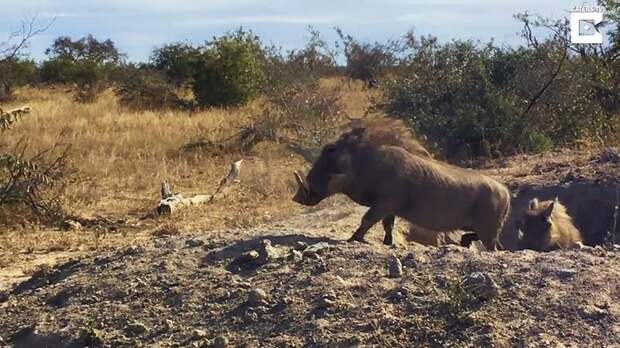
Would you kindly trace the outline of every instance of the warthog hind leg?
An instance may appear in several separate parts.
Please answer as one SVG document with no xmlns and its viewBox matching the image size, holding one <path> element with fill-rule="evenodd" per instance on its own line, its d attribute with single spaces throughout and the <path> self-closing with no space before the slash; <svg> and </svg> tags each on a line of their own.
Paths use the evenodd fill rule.
<svg viewBox="0 0 620 348">
<path fill-rule="evenodd" d="M 395 218 L 394 214 L 389 216 L 385 217 L 382 221 L 385 233 L 385 235 L 383 243 L 385 245 L 392 245 L 393 243 L 393 231 Z"/>
<path fill-rule="evenodd" d="M 364 237 L 368 230 L 378 222 L 388 215 L 380 208 L 375 206 L 370 208 L 363 216 L 360 225 L 356 231 L 353 235 L 348 241 L 351 242 L 353 241 L 364 242 Z"/>
</svg>

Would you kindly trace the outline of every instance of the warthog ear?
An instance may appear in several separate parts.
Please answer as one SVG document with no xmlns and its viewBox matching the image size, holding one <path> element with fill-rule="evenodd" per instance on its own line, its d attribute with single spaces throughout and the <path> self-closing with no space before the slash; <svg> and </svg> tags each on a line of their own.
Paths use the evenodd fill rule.
<svg viewBox="0 0 620 348">
<path fill-rule="evenodd" d="M 328 192 L 331 194 L 338 193 L 342 192 L 346 179 L 346 175 L 342 174 L 334 174 L 329 178 L 328 185 Z"/>
<path fill-rule="evenodd" d="M 529 203 L 529 210 L 534 210 L 538 207 L 538 203 L 539 203 L 537 198 L 533 198 Z"/>
</svg>

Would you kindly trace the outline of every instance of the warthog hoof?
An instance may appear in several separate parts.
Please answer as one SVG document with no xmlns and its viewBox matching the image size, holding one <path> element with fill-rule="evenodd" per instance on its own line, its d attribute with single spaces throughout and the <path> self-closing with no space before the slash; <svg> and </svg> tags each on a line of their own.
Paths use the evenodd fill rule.
<svg viewBox="0 0 620 348">
<path fill-rule="evenodd" d="M 367 244 L 369 244 L 370 243 L 366 241 L 362 238 L 357 238 L 356 236 L 352 236 L 349 240 L 348 238 L 348 242 L 357 242 Z"/>
</svg>

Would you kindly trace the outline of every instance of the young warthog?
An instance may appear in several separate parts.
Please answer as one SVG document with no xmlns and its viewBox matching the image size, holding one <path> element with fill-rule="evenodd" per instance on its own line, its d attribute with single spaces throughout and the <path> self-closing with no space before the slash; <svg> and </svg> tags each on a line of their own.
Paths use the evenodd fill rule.
<svg viewBox="0 0 620 348">
<path fill-rule="evenodd" d="M 359 204 L 370 207 L 362 219 L 361 224 L 350 240 L 363 241 L 366 232 L 379 221 L 383 220 L 384 226 L 387 218 L 399 216 L 418 226 L 435 231 L 448 231 L 458 229 L 474 231 L 488 250 L 496 249 L 499 234 L 510 208 L 510 194 L 507 188 L 489 177 L 414 154 L 399 146 L 378 145 L 362 136 L 357 136 L 352 132 L 333 143 L 326 146 L 304 180 L 296 171 L 295 175 L 299 188 L 293 200 L 301 204 L 312 206 L 335 193 L 343 193 Z"/>
<path fill-rule="evenodd" d="M 566 208 L 560 203 L 558 199 L 539 202 L 535 197 L 530 202 L 518 232 L 519 244 L 522 249 L 528 249 L 540 251 L 548 251 L 558 249 L 564 249 L 578 247 L 582 241 L 581 232 L 573 225 L 571 217 L 567 213 Z"/>
</svg>

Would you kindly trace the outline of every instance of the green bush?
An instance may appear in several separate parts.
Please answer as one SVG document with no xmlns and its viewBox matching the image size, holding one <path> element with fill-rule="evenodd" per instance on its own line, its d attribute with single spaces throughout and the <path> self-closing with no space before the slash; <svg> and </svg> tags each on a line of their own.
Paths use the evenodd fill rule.
<svg viewBox="0 0 620 348">
<path fill-rule="evenodd" d="M 13 96 L 13 92 L 15 88 L 31 83 L 35 82 L 36 78 L 36 66 L 33 60 L 23 59 L 15 57 L 9 58 L 11 59 L 0 60 L 0 101 L 9 101 Z"/>
<path fill-rule="evenodd" d="M 120 53 L 111 40 L 99 41 L 90 34 L 75 41 L 68 37 L 58 37 L 46 52 L 50 58 L 42 63 L 40 70 L 40 78 L 42 82 L 51 83 L 74 83 L 78 85 L 79 89 L 76 97 L 78 101 L 87 102 L 92 102 L 107 84 L 110 73 L 123 62 L 124 55 Z"/>
<path fill-rule="evenodd" d="M 264 52 L 258 38 L 251 33 L 240 29 L 234 32 L 208 42 L 205 48 L 194 74 L 193 90 L 197 103 L 202 106 L 231 106 L 243 104 L 256 96 L 264 80 Z"/>
<path fill-rule="evenodd" d="M 620 112 L 620 69 L 620 59 L 615 59 L 612 51 L 602 54 L 598 51 L 583 50 L 580 55 L 572 54 L 578 48 L 566 46 L 566 38 L 560 35 L 568 22 L 552 22 L 541 19 L 534 21 L 527 17 L 518 17 L 525 21 L 526 25 L 553 28 L 558 33 L 539 42 L 527 35 L 528 45 L 515 48 L 497 47 L 491 43 L 484 45 L 468 41 L 454 41 L 443 45 L 429 38 L 409 42 L 411 54 L 400 64 L 398 76 L 385 84 L 385 107 L 388 114 L 408 120 L 419 134 L 423 134 L 449 158 L 461 159 L 468 157 L 545 151 L 559 145 L 570 145 L 584 138 L 604 140 L 613 137 Z"/>
<path fill-rule="evenodd" d="M 177 42 L 165 45 L 156 49 L 151 53 L 150 60 L 150 64 L 153 69 L 161 73 L 173 84 L 178 88 L 192 82 L 195 74 L 195 70 L 200 62 L 201 56 L 200 49 L 193 47 L 186 43 Z"/>
</svg>

